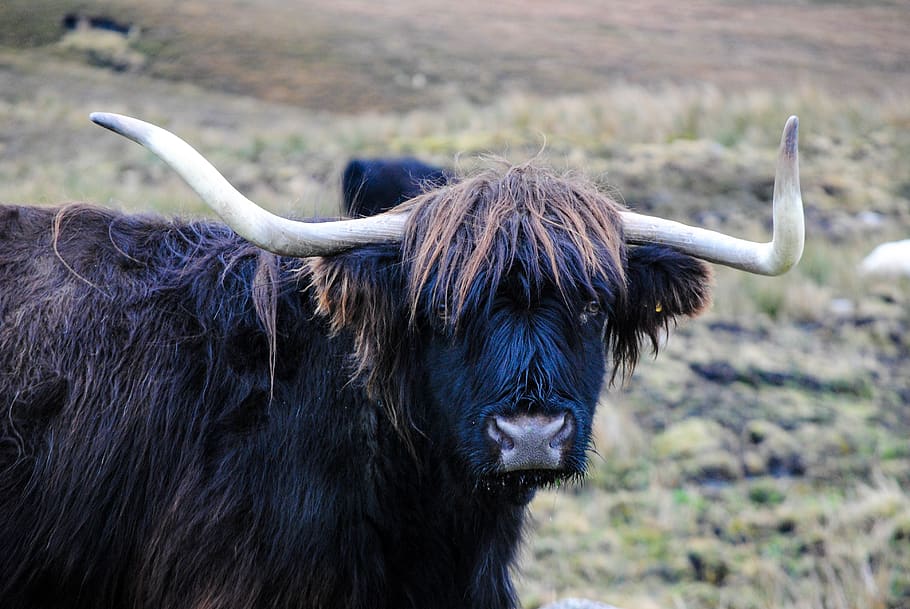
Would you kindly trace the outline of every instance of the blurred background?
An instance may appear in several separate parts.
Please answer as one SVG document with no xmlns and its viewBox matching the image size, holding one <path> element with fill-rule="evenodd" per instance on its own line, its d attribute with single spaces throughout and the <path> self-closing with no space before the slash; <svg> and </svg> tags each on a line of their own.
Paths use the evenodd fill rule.
<svg viewBox="0 0 910 609">
<path fill-rule="evenodd" d="M 672 332 L 656 361 L 646 357 L 631 378 L 605 392 L 598 415 L 595 452 L 586 484 L 538 494 L 518 579 L 523 603 L 532 609 L 562 597 L 584 596 L 632 609 L 718 607 L 742 609 L 907 609 L 910 600 L 910 278 L 859 272 L 861 259 L 879 242 L 910 238 L 910 2 L 890 1 L 641 0 L 635 3 L 576 0 L 428 1 L 286 0 L 3 0 L 0 4 L 0 201 L 45 204 L 82 200 L 131 211 L 184 215 L 208 213 L 185 185 L 149 153 L 87 121 L 95 109 L 125 113 L 158 123 L 190 141 L 248 196 L 279 213 L 301 217 L 339 214 L 341 169 L 349 157 L 410 154 L 459 171 L 471 171 L 490 152 L 519 162 L 540 154 L 544 162 L 586 174 L 632 208 L 754 239 L 767 240 L 776 149 L 786 117 L 799 114 L 802 185 L 807 217 L 807 249 L 800 265 L 782 278 L 761 278 L 717 268 L 714 309 Z"/>
</svg>

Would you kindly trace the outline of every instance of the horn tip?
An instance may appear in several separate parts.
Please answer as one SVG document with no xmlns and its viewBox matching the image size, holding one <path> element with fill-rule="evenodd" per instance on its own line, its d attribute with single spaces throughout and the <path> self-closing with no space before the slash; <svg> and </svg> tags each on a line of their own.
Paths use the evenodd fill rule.
<svg viewBox="0 0 910 609">
<path fill-rule="evenodd" d="M 109 130 L 143 145 L 147 142 L 155 129 L 142 121 L 123 115 L 105 112 L 92 112 L 89 116 L 90 120 L 96 124 Z"/>
<path fill-rule="evenodd" d="M 787 120 L 782 137 L 781 144 L 781 151 L 788 159 L 795 159 L 798 153 L 798 136 L 799 120 L 796 115 L 793 115 Z"/>
<path fill-rule="evenodd" d="M 88 116 L 92 122 L 100 126 L 115 132 L 124 136 L 126 130 L 124 118 L 123 116 L 117 114 L 105 112 L 93 112 Z"/>
<path fill-rule="evenodd" d="M 116 121 L 118 115 L 106 112 L 93 112 L 89 114 L 89 119 L 96 124 L 104 127 L 111 128 L 107 126 Z"/>
</svg>

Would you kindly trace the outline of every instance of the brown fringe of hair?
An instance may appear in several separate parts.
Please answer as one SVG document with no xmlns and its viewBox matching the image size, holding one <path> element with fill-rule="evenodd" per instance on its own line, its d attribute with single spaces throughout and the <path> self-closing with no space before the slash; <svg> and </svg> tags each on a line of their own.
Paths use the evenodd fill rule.
<svg viewBox="0 0 910 609">
<path fill-rule="evenodd" d="M 496 286 L 519 261 L 524 271 L 542 280 L 544 275 L 565 293 L 567 276 L 575 283 L 590 287 L 598 276 L 613 278 L 619 287 L 624 285 L 622 257 L 624 250 L 621 221 L 616 203 L 597 190 L 594 185 L 576 176 L 560 175 L 529 162 L 521 165 L 489 170 L 406 202 L 396 209 L 412 212 L 403 245 L 404 262 L 409 268 L 408 300 L 413 319 L 422 293 L 432 280 L 431 302 L 454 327 L 464 311 L 472 289 L 479 280 L 487 286 Z M 580 264 L 582 275 L 566 266 L 573 257 Z"/>
</svg>

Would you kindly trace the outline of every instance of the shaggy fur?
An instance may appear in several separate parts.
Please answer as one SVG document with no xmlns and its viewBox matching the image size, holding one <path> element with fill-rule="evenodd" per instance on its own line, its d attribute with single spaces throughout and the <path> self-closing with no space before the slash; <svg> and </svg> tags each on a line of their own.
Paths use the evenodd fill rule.
<svg viewBox="0 0 910 609">
<path fill-rule="evenodd" d="M 653 343 L 674 317 L 699 313 L 708 303 L 709 272 L 704 264 L 662 247 L 625 248 L 615 204 L 583 183 L 526 165 L 465 179 L 406 204 L 413 214 L 404 243 L 369 247 L 304 263 L 263 253 L 219 224 L 169 222 L 74 205 L 55 210 L 9 207 L 0 210 L 0 543 L 0 607 L 18 608 L 270 608 L 507 609 L 517 605 L 510 577 L 528 500 L 539 485 L 584 474 L 594 408 L 611 353 L 614 367 L 632 369 L 642 340 Z M 569 413 L 578 428 L 561 470 L 499 473 L 482 423 L 491 416 L 523 412 Z"/>
</svg>

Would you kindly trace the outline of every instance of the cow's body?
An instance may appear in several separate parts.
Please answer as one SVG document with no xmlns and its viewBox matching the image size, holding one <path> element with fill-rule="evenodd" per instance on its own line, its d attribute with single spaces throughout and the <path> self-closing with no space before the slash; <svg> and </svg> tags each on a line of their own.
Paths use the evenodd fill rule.
<svg viewBox="0 0 910 609">
<path fill-rule="evenodd" d="M 371 159 L 351 159 L 347 164 L 342 175 L 343 210 L 348 215 L 355 217 L 372 215 L 389 210 L 395 206 L 428 190 L 439 187 L 447 183 L 451 176 L 445 169 L 431 165 L 412 157 L 394 157 Z"/>
<path fill-rule="evenodd" d="M 703 264 L 663 247 L 624 249 L 614 203 L 563 187 L 566 204 L 521 199 L 538 191 L 523 183 L 551 179 L 520 167 L 482 187 L 472 183 L 454 194 L 428 195 L 412 206 L 414 230 L 402 244 L 377 245 L 307 262 L 263 253 L 217 223 L 171 223 L 78 206 L 60 209 L 4 208 L 0 216 L 0 606 L 4 608 L 239 608 L 509 609 L 516 603 L 509 577 L 528 501 L 539 484 L 583 475 L 591 421 L 610 351 L 617 366 L 634 365 L 641 339 L 654 340 L 675 316 L 700 312 L 708 300 L 708 271 Z M 554 464 L 536 455 L 507 459 L 511 430 L 528 417 L 562 421 Z M 481 222 L 513 204 L 458 202 L 458 192 L 498 192 L 501 187 L 518 207 L 491 232 Z"/>
</svg>

